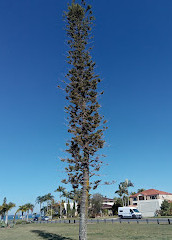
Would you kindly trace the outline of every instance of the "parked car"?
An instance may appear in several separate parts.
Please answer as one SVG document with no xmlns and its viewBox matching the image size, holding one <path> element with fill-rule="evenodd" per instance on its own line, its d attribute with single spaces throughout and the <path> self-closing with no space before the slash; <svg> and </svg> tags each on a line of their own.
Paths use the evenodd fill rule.
<svg viewBox="0 0 172 240">
<path fill-rule="evenodd" d="M 118 207 L 118 216 L 121 218 L 135 218 L 139 219 L 137 218 L 141 219 L 142 218 L 142 214 L 139 212 L 137 208 L 131 207 Z"/>
<path fill-rule="evenodd" d="M 43 221 L 48 221 L 49 219 L 49 217 L 48 216 L 44 216 L 40 219 Z"/>
</svg>

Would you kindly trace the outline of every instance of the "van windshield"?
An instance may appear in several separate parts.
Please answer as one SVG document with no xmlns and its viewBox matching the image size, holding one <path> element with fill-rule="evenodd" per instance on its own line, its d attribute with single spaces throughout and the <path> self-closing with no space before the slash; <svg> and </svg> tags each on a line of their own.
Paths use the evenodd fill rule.
<svg viewBox="0 0 172 240">
<path fill-rule="evenodd" d="M 140 212 L 136 209 L 133 209 L 134 212 Z"/>
</svg>

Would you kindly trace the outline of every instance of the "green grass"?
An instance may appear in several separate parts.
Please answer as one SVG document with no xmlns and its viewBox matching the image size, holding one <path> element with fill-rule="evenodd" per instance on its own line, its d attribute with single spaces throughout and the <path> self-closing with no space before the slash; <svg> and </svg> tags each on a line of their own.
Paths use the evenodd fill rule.
<svg viewBox="0 0 172 240">
<path fill-rule="evenodd" d="M 151 224 L 121 223 L 123 224 L 117 223 L 109 223 L 107 224 L 103 223 L 98 224 L 88 224 L 88 240 L 132 240 L 142 239 L 161 240 L 172 240 L 172 225 L 163 224 L 161 225 L 155 224 Z M 5 240 L 78 240 L 78 225 L 70 224 L 56 224 L 38 224 L 18 225 L 13 228 L 5 229 L 0 229 L 0 239 Z"/>
</svg>

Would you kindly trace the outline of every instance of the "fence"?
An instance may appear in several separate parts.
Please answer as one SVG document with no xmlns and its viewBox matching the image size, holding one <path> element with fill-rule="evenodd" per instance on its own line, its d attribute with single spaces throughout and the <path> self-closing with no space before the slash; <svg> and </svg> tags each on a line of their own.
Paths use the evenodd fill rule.
<svg viewBox="0 0 172 240">
<path fill-rule="evenodd" d="M 133 223 L 140 224 L 138 223 L 143 223 L 150 224 L 148 223 L 163 224 L 172 224 L 172 218 L 158 218 L 140 219 L 125 219 L 114 218 L 110 219 L 88 219 L 87 222 L 90 223 L 98 223 L 96 224 L 103 223 L 121 223 L 119 224 L 125 223 L 129 223 L 127 224 Z M 55 223 L 75 224 L 77 224 L 79 223 L 79 219 L 60 219 L 60 220 L 42 221 L 35 221 L 36 224 Z"/>
</svg>

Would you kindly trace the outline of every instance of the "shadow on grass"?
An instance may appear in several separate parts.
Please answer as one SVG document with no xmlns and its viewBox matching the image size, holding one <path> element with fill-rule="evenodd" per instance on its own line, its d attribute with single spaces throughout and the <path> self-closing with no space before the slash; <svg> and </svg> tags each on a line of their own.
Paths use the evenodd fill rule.
<svg viewBox="0 0 172 240">
<path fill-rule="evenodd" d="M 51 233 L 45 231 L 35 230 L 30 231 L 36 234 L 40 237 L 42 237 L 42 239 L 53 240 L 72 240 L 74 239 L 64 237 L 57 234 Z"/>
</svg>

